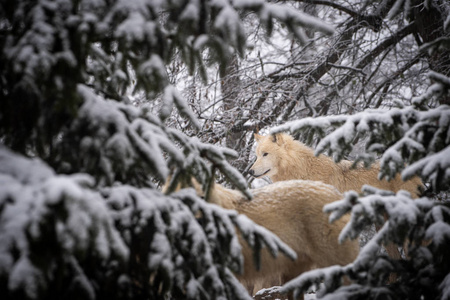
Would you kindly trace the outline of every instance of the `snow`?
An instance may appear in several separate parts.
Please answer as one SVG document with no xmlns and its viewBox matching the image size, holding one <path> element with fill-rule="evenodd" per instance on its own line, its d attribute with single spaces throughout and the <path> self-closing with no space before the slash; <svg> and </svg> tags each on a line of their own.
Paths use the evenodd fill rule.
<svg viewBox="0 0 450 300">
<path fill-rule="evenodd" d="M 169 164 L 180 167 L 180 173 L 191 168 L 203 173 L 212 164 L 228 177 L 251 199 L 251 195 L 244 177 L 225 160 L 237 154 L 233 151 L 204 144 L 195 139 L 166 130 L 163 123 L 172 113 L 174 106 L 197 128 L 201 126 L 185 101 L 169 83 L 164 60 L 151 49 L 158 43 L 157 33 L 166 34 L 158 22 L 152 22 L 153 15 L 164 15 L 168 6 L 166 1 L 124 0 L 116 2 L 111 12 L 102 20 L 93 12 L 104 8 L 104 1 L 84 1 L 79 8 L 85 12 L 79 18 L 69 17 L 70 28 L 84 35 L 113 29 L 113 35 L 129 46 L 139 43 L 151 45 L 148 58 L 136 71 L 148 83 L 164 87 L 160 117 L 153 116 L 129 105 L 104 99 L 99 93 L 80 83 L 76 90 L 82 102 L 75 121 L 65 135 L 74 137 L 80 132 L 81 153 L 75 153 L 76 161 L 82 166 L 69 171 L 104 172 L 95 178 L 85 174 L 60 175 L 40 160 L 20 157 L 0 145 L 0 274 L 8 280 L 8 287 L 13 290 L 23 289 L 29 298 L 39 298 L 39 291 L 47 285 L 60 260 L 67 262 L 76 274 L 73 283 L 82 286 L 88 298 L 94 298 L 94 288 L 83 269 L 84 257 L 90 256 L 103 267 L 126 261 L 129 255 L 128 243 L 151 227 L 154 235 L 149 244 L 148 265 L 152 271 L 163 270 L 172 281 L 185 277 L 191 278 L 187 286 L 189 296 L 195 297 L 208 288 L 215 289 L 219 300 L 223 295 L 223 273 L 231 285 L 236 283 L 229 270 L 242 266 L 241 248 L 233 228 L 238 226 L 251 244 L 260 238 L 275 256 L 280 251 L 294 258 L 295 253 L 265 229 L 254 224 L 248 218 L 204 202 L 193 195 L 193 191 L 183 191 L 169 198 L 155 190 L 121 185 L 114 175 L 128 172 L 134 165 L 140 165 L 137 173 L 143 177 L 165 179 L 169 173 Z M 18 76 L 24 76 L 24 84 L 38 96 L 41 90 L 35 77 L 42 74 L 45 81 L 59 60 L 73 67 L 86 62 L 77 60 L 70 48 L 69 33 L 57 24 L 65 13 L 55 13 L 58 8 L 67 13 L 73 11 L 70 1 L 41 1 L 27 15 L 31 28 L 5 49 L 6 58 Z M 223 32 L 228 39 L 223 46 L 233 45 L 238 48 L 245 37 L 236 8 L 252 9 L 266 19 L 274 17 L 289 24 L 300 39 L 305 41 L 302 25 L 333 35 L 334 29 L 318 19 L 287 7 L 256 0 L 215 0 L 210 3 L 220 9 L 214 22 L 215 30 Z M 337 150 L 354 139 L 357 134 L 368 132 L 375 122 L 390 126 L 410 110 L 403 108 L 390 111 L 369 111 L 349 117 L 336 116 L 329 119 L 305 119 L 303 123 L 288 123 L 284 128 L 298 130 L 309 124 L 323 132 L 331 125 L 344 125 L 323 140 L 317 151 Z M 437 182 L 449 180 L 450 149 L 426 148 L 413 130 L 404 123 L 405 137 L 385 152 L 382 162 L 393 168 L 404 163 L 399 153 L 407 147 L 419 153 L 434 153 L 407 168 L 402 174 L 407 177 L 418 173 Z M 347 202 L 341 204 L 354 212 L 376 218 L 375 206 L 384 206 L 391 218 L 374 242 L 367 247 L 367 253 L 372 253 L 393 223 L 404 225 L 416 224 L 420 206 L 424 201 L 411 202 L 407 194 L 399 193 L 395 196 L 376 195 L 362 199 L 358 204 Z M 89 51 L 107 65 L 98 72 L 104 71 L 116 82 L 125 84 L 130 79 L 125 69 L 109 69 L 109 55 L 94 44 Z M 415 114 L 419 120 L 435 122 L 443 130 L 448 127 L 450 116 L 446 108 L 439 112 L 431 110 Z M 440 220 L 428 227 L 426 234 L 439 243 L 449 238 L 449 226 Z M 49 247 L 47 275 L 29 258 L 41 250 L 42 244 L 58 247 Z M 444 91 L 442 84 L 448 84 L 448 78 L 432 73 L 429 77 L 438 79 L 426 96 L 413 99 L 415 104 Z M 197 21 L 200 1 L 192 0 L 184 8 L 180 19 Z M 194 49 L 205 46 L 209 35 L 203 34 L 194 41 Z M 339 268 L 311 274 L 331 279 Z M 64 77 L 51 78 L 57 88 L 64 89 Z M 118 66 L 125 59 L 124 52 L 113 57 Z M 114 28 L 111 20 L 122 18 L 122 23 Z M 397 1 L 395 9 L 400 9 L 404 1 Z M 116 222 L 125 228 L 123 233 L 115 226 Z M 51 24 L 49 14 L 56 18 L 56 24 Z M 435 209 L 433 216 L 437 221 L 440 213 Z M 180 143 L 181 149 L 177 148 L 171 138 Z M 443 177 L 437 175 L 441 170 L 446 170 Z M 60 53 L 50 53 L 61 46 Z M 88 71 L 94 79 L 98 73 Z M 432 145 L 440 144 L 436 136 Z M 95 163 L 88 168 L 89 159 Z M 213 257 L 217 252 L 224 257 Z M 227 264 L 224 269 L 218 262 Z M 104 184 L 111 187 L 103 190 Z"/>
<path fill-rule="evenodd" d="M 445 243 L 445 242 L 450 240 L 450 226 L 449 224 L 442 221 L 438 221 L 434 223 L 427 229 L 426 234 L 426 239 L 432 240 L 433 244 L 440 245 L 446 244 Z"/>
<path fill-rule="evenodd" d="M 319 287 L 316 293 L 320 299 L 323 295 L 323 290 L 333 286 L 333 282 L 336 280 L 340 281 L 340 277 L 342 273 L 346 272 L 354 267 L 351 264 L 343 267 L 341 266 L 332 266 L 324 268 L 312 270 L 304 273 L 288 282 L 280 288 L 280 292 L 285 293 L 289 292 L 293 292 L 294 296 L 303 291 L 300 290 L 314 285 Z M 310 299 L 315 299 L 315 297 L 311 295 Z M 323 284 L 319 283 L 323 282 Z"/>
<path fill-rule="evenodd" d="M 150 270 L 154 270 L 158 269 L 158 266 L 163 265 L 170 266 L 169 268 L 173 271 L 173 267 L 171 266 L 171 254 L 172 256 L 171 246 L 169 241 L 164 233 L 156 232 L 153 237 L 150 248 L 152 252 L 152 255 L 148 255 L 148 266 Z"/>
<path fill-rule="evenodd" d="M 270 130 L 270 134 L 273 134 L 281 132 L 288 131 L 292 133 L 302 130 L 304 128 L 310 128 L 318 130 L 324 131 L 329 128 L 330 128 L 335 124 L 340 124 L 346 121 L 348 116 L 344 115 L 338 115 L 336 116 L 323 116 L 314 118 L 310 117 L 303 118 L 299 120 L 289 121 L 283 124 L 274 127 Z"/>
<path fill-rule="evenodd" d="M 266 176 L 265 177 L 259 178 L 254 179 L 251 183 L 251 187 L 254 189 L 263 187 L 271 183 L 270 178 Z"/>
<path fill-rule="evenodd" d="M 425 180 L 431 181 L 434 187 L 439 187 L 441 182 L 448 182 L 450 175 L 450 148 L 439 149 L 443 137 L 446 144 L 450 139 L 450 134 L 447 129 L 450 122 L 450 108 L 445 105 L 433 109 L 423 110 L 416 109 L 415 105 L 420 105 L 423 101 L 442 91 L 442 84 L 433 84 L 423 96 L 413 99 L 413 106 L 404 106 L 400 108 L 368 110 L 351 115 L 328 116 L 291 121 L 279 126 L 272 128 L 271 133 L 286 131 L 293 133 L 310 130 L 310 134 L 315 134 L 319 137 L 331 127 L 335 130 L 322 138 L 316 148 L 315 155 L 328 151 L 339 160 L 350 154 L 355 137 L 363 135 L 369 135 L 369 142 L 365 147 L 370 151 L 382 152 L 380 178 L 386 176 L 391 179 L 397 172 L 403 169 L 402 178 L 406 180 L 415 175 L 419 175 Z M 401 135 L 397 140 L 392 141 L 395 137 L 386 137 L 389 147 L 382 144 L 374 137 L 383 133 L 384 128 L 388 128 L 387 132 L 400 131 L 396 134 Z M 434 124 L 440 126 L 427 146 L 426 126 L 434 126 Z M 358 158 L 368 161 L 373 154 L 365 153 Z M 436 78 L 442 82 L 447 82 L 438 74 L 430 73 L 430 77 Z M 409 162 L 409 167 L 405 164 Z"/>
<path fill-rule="evenodd" d="M 208 35 L 204 34 L 200 34 L 195 40 L 193 44 L 194 51 L 195 50 L 200 51 L 207 43 L 209 40 L 209 39 Z"/>
<path fill-rule="evenodd" d="M 262 13 L 271 15 L 276 18 L 285 22 L 293 21 L 297 25 L 313 28 L 326 34 L 331 35 L 334 33 L 334 28 L 323 21 L 319 19 L 293 9 L 289 7 L 275 4 L 267 3 L 264 8 L 265 12 Z"/>
<path fill-rule="evenodd" d="M 36 254 L 43 243 L 58 245 L 59 249 L 50 249 L 51 253 L 60 253 L 64 257 L 73 257 L 78 265 L 84 258 L 84 253 L 94 256 L 106 265 L 117 259 L 125 261 L 128 255 L 128 249 L 114 227 L 106 205 L 100 195 L 89 190 L 89 185 L 93 184 L 93 179 L 88 175 L 57 176 L 50 168 L 40 161 L 28 159 L 17 155 L 1 147 L 0 152 L 0 180 L 2 187 L 0 194 L 0 201 L 2 208 L 0 222 L 0 273 L 8 277 L 8 285 L 11 290 L 24 289 L 29 298 L 38 298 L 38 292 L 48 284 L 47 280 L 53 276 L 51 273 L 44 275 L 39 265 L 35 264 L 30 258 L 31 253 Z M 56 265 L 61 258 L 51 256 L 46 263 Z M 56 268 L 49 268 L 47 272 L 54 272 Z M 56 214 L 58 210 L 62 215 Z M 84 281 L 80 276 L 79 280 Z"/>
<path fill-rule="evenodd" d="M 450 208 L 444 205 L 437 205 L 432 207 L 430 212 L 429 217 L 433 222 L 427 229 L 425 235 L 425 239 L 432 241 L 432 244 L 436 247 L 444 247 L 450 240 L 450 226 L 446 221 L 446 216 L 450 215 Z M 421 206 L 426 206 L 428 203 L 421 203 Z"/>
<path fill-rule="evenodd" d="M 254 7 L 260 7 L 264 5 L 265 5 L 266 2 L 263 0 L 237 0 L 239 1 L 234 1 L 233 5 L 238 9 L 246 9 Z"/>
<path fill-rule="evenodd" d="M 441 299 L 449 299 L 450 297 L 450 275 L 449 273 L 441 283 L 439 286 L 440 290 L 441 288 L 442 294 Z"/>
<path fill-rule="evenodd" d="M 416 162 L 407 167 L 402 173 L 402 177 L 406 178 L 410 177 L 415 174 L 421 174 L 425 178 L 429 179 L 433 186 L 439 186 L 440 182 L 447 182 L 450 178 L 450 146 L 447 146 L 446 148 L 436 154 L 432 154 L 423 159 Z M 440 175 L 444 177 L 438 177 L 439 170 L 444 170 L 443 174 Z"/>
<path fill-rule="evenodd" d="M 163 61 L 159 55 L 152 54 L 149 59 L 141 64 L 137 69 L 137 73 L 144 78 L 149 81 L 157 81 L 154 84 L 157 82 L 162 86 L 166 86 L 168 83 L 167 73 L 166 68 Z"/>
<path fill-rule="evenodd" d="M 260 299 L 272 299 L 276 300 L 280 299 L 273 295 L 274 294 L 278 295 L 278 294 L 280 291 L 281 287 L 279 286 L 273 286 L 275 287 L 265 288 L 264 288 L 259 291 L 255 294 L 255 298 L 257 296 L 259 296 Z M 304 300 L 312 300 L 316 299 L 316 297 L 315 293 L 314 293 L 309 292 L 304 294 Z"/>
<path fill-rule="evenodd" d="M 330 218 L 330 222 L 334 221 L 350 211 L 352 212 L 351 219 L 340 234 L 340 243 L 347 238 L 353 238 L 357 237 L 365 226 L 373 223 L 377 224 L 382 223 L 382 219 L 379 213 L 381 209 L 386 212 L 389 220 L 386 224 L 390 223 L 394 224 L 392 228 L 407 228 L 418 223 L 419 216 L 421 215 L 421 206 L 430 203 L 413 200 L 408 192 L 400 191 L 396 194 L 390 193 L 386 193 L 380 190 L 372 189 L 375 194 L 368 195 L 364 197 L 359 197 L 355 192 L 351 191 L 344 194 L 344 199 L 324 206 L 324 212 L 331 213 Z M 361 229 L 355 232 L 355 228 Z M 380 230 L 379 235 L 383 235 Z"/>
<path fill-rule="evenodd" d="M 132 12 L 128 18 L 123 22 L 119 25 L 115 32 L 116 37 L 123 37 L 124 40 L 130 44 L 134 41 L 142 42 L 144 40 L 145 36 L 146 21 L 140 13 L 136 12 Z"/>
<path fill-rule="evenodd" d="M 173 132 L 165 129 L 163 123 L 143 109 L 131 107 L 123 103 L 103 99 L 92 92 L 88 87 L 80 85 L 78 91 L 85 102 L 79 111 L 78 119 L 74 123 L 72 127 L 73 132 L 82 131 L 83 136 L 80 141 L 82 150 L 87 154 L 86 159 L 91 156 L 93 150 L 102 158 L 100 166 L 95 165 L 96 172 L 101 171 L 107 182 L 112 182 L 115 178 L 114 172 L 120 172 L 128 167 L 136 168 L 136 160 L 142 160 L 140 168 L 149 169 L 148 173 L 154 173 L 162 180 L 166 179 L 169 173 L 167 158 L 167 153 L 174 164 L 182 165 L 187 161 L 182 149 L 174 144 L 169 137 Z M 172 87 L 168 87 L 169 92 L 168 99 L 175 99 L 175 103 L 182 110 L 187 110 L 187 107 L 182 107 L 181 100 Z M 89 126 L 89 135 L 85 131 L 85 126 Z M 191 119 L 196 119 L 193 115 L 186 114 Z M 185 141 L 190 141 L 186 136 Z M 228 153 L 226 149 L 222 152 Z"/>
<path fill-rule="evenodd" d="M 198 138 L 194 137 L 189 139 L 183 137 L 176 133 L 178 137 L 183 139 L 183 143 L 190 149 L 191 155 L 184 160 L 184 168 L 195 163 L 205 164 L 197 160 L 200 153 L 203 156 L 208 160 L 227 177 L 235 184 L 236 188 L 240 190 L 247 198 L 251 199 L 252 197 L 251 193 L 248 187 L 247 182 L 241 173 L 231 166 L 227 159 L 228 158 L 233 158 L 237 157 L 237 152 L 231 149 L 200 142 Z"/>
<path fill-rule="evenodd" d="M 161 118 L 163 119 L 169 115 L 172 111 L 174 102 L 180 114 L 188 119 L 193 125 L 196 129 L 200 129 L 201 126 L 197 118 L 189 107 L 184 99 L 179 93 L 177 89 L 173 85 L 169 85 L 164 89 L 163 100 L 163 107 L 161 113 Z"/>
<path fill-rule="evenodd" d="M 78 92 L 84 100 L 83 106 L 79 109 L 79 119 L 88 118 L 92 120 L 91 127 L 103 127 L 104 124 L 114 124 L 118 132 L 125 133 L 125 127 L 124 125 L 128 123 L 125 115 L 122 113 L 114 106 L 112 101 L 103 100 L 94 93 L 93 90 L 84 85 L 79 84 L 78 88 Z M 105 136 L 108 133 L 104 132 Z"/>
<path fill-rule="evenodd" d="M 223 279 L 217 269 L 216 262 L 225 259 L 229 268 L 238 271 L 242 268 L 242 261 L 241 246 L 235 233 L 235 226 L 242 229 L 249 237 L 261 239 L 263 244 L 269 247 L 274 254 L 280 252 L 296 255 L 287 246 L 265 229 L 255 224 L 244 216 L 238 216 L 235 211 L 227 210 L 198 198 L 193 189 L 183 189 L 169 197 L 151 189 L 139 189 L 129 186 L 116 186 L 108 189 L 105 195 L 108 205 L 115 210 L 114 219 L 119 222 L 121 227 L 133 231 L 135 235 L 147 228 L 153 228 L 154 233 L 152 238 L 148 256 L 148 265 L 151 270 L 162 270 L 174 278 L 185 278 L 184 272 L 188 272 L 192 278 L 188 283 L 189 294 L 193 295 L 200 292 L 199 289 L 205 289 L 204 282 L 208 282 L 208 288 L 225 292 Z M 215 257 L 212 253 L 223 255 L 225 257 Z M 233 278 L 229 277 L 228 281 L 236 282 Z M 140 218 L 132 222 L 133 216 Z"/>
<path fill-rule="evenodd" d="M 450 28 L 450 15 L 448 15 L 444 23 L 444 28 L 446 28 L 447 32 Z"/>
<path fill-rule="evenodd" d="M 180 16 L 180 21 L 189 21 L 194 23 L 198 21 L 198 17 L 200 16 L 199 5 L 198 0 L 191 0 L 186 6 Z"/>
<path fill-rule="evenodd" d="M 14 266 L 10 272 L 8 285 L 8 289 L 13 290 L 11 291 L 22 289 L 25 291 L 25 295 L 31 299 L 39 299 L 39 291 L 44 285 L 45 287 L 44 275 L 41 270 L 34 265 L 27 256 L 22 256 L 17 262 Z"/>
<path fill-rule="evenodd" d="M 46 178 L 54 176 L 55 172 L 50 168 L 44 164 L 41 160 L 37 159 L 28 159 L 14 155 L 13 152 L 8 149 L 4 146 L 0 144 L 0 174 L 7 174 L 12 177 L 16 180 L 23 184 L 27 184 L 39 182 L 45 180 Z M 0 189 L 0 193 L 8 191 L 5 189 Z M 24 172 L 25 169 L 28 172 Z"/>
<path fill-rule="evenodd" d="M 243 41 L 245 41 L 245 33 L 241 23 L 240 18 L 236 10 L 229 5 L 225 5 L 220 11 L 214 21 L 214 30 L 218 31 L 227 44 L 236 48 L 240 53 L 243 48 Z"/>
</svg>

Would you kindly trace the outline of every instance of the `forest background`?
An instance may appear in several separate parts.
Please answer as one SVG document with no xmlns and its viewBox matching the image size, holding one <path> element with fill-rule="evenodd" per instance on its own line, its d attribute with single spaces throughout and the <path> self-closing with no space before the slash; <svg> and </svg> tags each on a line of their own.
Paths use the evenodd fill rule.
<svg viewBox="0 0 450 300">
<path fill-rule="evenodd" d="M 160 186 L 171 172 L 174 184 L 193 176 L 206 185 L 215 179 L 250 196 L 248 170 L 252 163 L 253 133 L 288 131 L 297 138 L 338 160 L 349 157 L 369 164 L 380 157 L 383 177 L 419 175 L 428 186 L 422 198 L 414 201 L 407 195 L 366 189 L 364 196 L 351 193 L 328 209 L 333 219 L 352 210 L 353 217 L 341 238 L 357 238 L 364 229 L 377 222 L 382 228 L 367 244 L 353 265 L 307 273 L 287 284 L 283 289 L 303 292 L 312 284 L 324 281 L 318 296 L 360 299 L 450 299 L 450 213 L 447 194 L 450 181 L 450 4 L 444 0 L 323 1 L 201 0 L 168 1 L 156 0 L 125 1 L 113 0 L 1 0 L 0 5 L 0 241 L 0 290 L 6 299 L 101 298 L 120 299 L 249 299 L 233 274 L 243 266 L 235 226 L 258 252 L 263 245 L 276 253 L 284 248 L 274 237 L 236 213 L 205 202 L 188 189 L 170 196 L 160 193 Z M 382 243 L 390 241 L 402 246 L 408 243 L 408 260 L 394 261 L 380 251 Z M 392 271 L 402 275 L 396 283 L 388 286 L 386 279 Z M 354 282 L 349 286 L 339 285 L 341 276 L 348 275 Z"/>
</svg>

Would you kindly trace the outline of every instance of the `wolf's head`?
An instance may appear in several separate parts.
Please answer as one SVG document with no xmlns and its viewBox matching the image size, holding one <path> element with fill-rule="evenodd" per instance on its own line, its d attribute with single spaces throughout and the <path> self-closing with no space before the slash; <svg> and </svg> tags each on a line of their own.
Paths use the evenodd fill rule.
<svg viewBox="0 0 450 300">
<path fill-rule="evenodd" d="M 256 151 L 256 160 L 250 170 L 250 174 L 255 177 L 267 176 L 271 177 L 277 174 L 279 170 L 280 166 L 281 159 L 286 156 L 286 146 L 290 141 L 294 141 L 292 137 L 286 134 L 279 133 L 273 135 L 263 136 L 258 134 L 254 134 L 255 139 L 257 143 Z"/>
</svg>

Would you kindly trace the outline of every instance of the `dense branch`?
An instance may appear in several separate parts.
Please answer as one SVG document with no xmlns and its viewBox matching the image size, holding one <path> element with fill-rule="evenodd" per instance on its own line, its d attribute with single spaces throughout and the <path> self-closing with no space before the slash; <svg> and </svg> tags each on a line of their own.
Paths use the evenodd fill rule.
<svg viewBox="0 0 450 300">
<path fill-rule="evenodd" d="M 354 68 L 358 70 L 364 69 L 367 65 L 371 63 L 382 53 L 392 47 L 396 44 L 402 39 L 408 35 L 412 33 L 415 28 L 415 24 L 412 23 L 397 32 L 382 42 L 359 61 Z M 345 76 L 335 87 L 319 104 L 316 110 L 322 110 L 322 114 L 326 114 L 329 104 L 334 98 L 339 96 L 339 91 L 343 89 L 354 77 L 353 75 L 354 71 L 353 69 L 345 75 Z"/>
<path fill-rule="evenodd" d="M 397 71 L 387 78 L 380 84 L 379 84 L 377 88 L 375 88 L 372 94 L 366 101 L 366 103 L 365 108 L 369 108 L 375 96 L 379 95 L 379 90 L 383 89 L 382 95 L 380 96 L 381 98 L 383 94 L 386 94 L 387 90 L 392 82 L 399 76 L 403 74 L 414 65 L 418 63 L 423 55 L 419 54 L 402 66 L 403 67 L 397 70 Z M 377 108 L 380 105 L 376 105 Z M 378 103 L 380 102 L 379 100 Z"/>
</svg>

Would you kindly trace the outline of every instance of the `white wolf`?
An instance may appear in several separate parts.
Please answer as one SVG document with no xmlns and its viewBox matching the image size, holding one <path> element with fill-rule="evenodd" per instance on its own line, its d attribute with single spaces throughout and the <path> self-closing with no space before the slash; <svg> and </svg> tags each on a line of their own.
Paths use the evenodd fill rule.
<svg viewBox="0 0 450 300">
<path fill-rule="evenodd" d="M 243 274 L 237 274 L 238 279 L 246 286 L 250 287 L 256 284 L 263 287 L 269 287 L 271 282 L 281 280 L 282 284 L 313 268 L 335 265 L 345 265 L 353 262 L 359 251 L 358 241 L 346 241 L 340 245 L 338 241 L 338 236 L 348 220 L 349 216 L 345 216 L 331 225 L 322 210 L 324 205 L 342 199 L 343 195 L 332 186 L 319 182 L 300 180 L 293 180 L 276 183 L 260 188 L 252 190 L 253 198 L 250 202 L 239 191 L 227 189 L 218 184 L 214 184 L 209 194 L 208 200 L 227 209 L 233 209 L 274 233 L 297 253 L 297 260 L 293 261 L 287 257 L 281 256 L 275 258 L 264 248 L 261 255 L 261 270 L 257 270 L 254 265 L 252 250 L 245 241 L 240 240 L 244 259 L 244 269 Z M 192 182 L 199 196 L 203 195 L 202 189 L 197 182 Z"/>
</svg>

